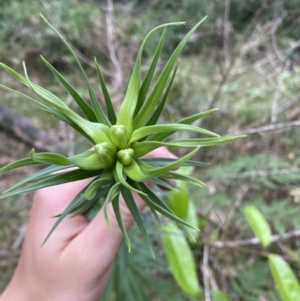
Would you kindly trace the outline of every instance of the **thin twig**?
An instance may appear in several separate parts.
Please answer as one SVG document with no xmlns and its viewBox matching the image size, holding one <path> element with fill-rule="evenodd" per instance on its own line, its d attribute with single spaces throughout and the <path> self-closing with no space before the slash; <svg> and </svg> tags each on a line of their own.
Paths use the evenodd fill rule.
<svg viewBox="0 0 300 301">
<path fill-rule="evenodd" d="M 115 68 L 114 80 L 115 82 L 115 88 L 118 89 L 122 83 L 123 78 L 122 69 L 119 61 L 117 57 L 114 45 L 113 21 L 114 15 L 113 0 L 107 0 L 107 12 L 106 16 L 107 34 L 107 45 L 110 57 L 113 64 Z"/>
<path fill-rule="evenodd" d="M 299 126 L 300 126 L 300 120 L 296 120 L 298 121 L 287 122 L 283 123 L 273 124 L 268 125 L 257 128 L 250 129 L 237 133 L 238 134 L 246 134 L 246 135 L 259 133 L 273 131 L 277 130 L 281 130 L 292 127 Z"/>
<path fill-rule="evenodd" d="M 229 19 L 230 11 L 230 0 L 225 0 L 224 20 L 223 37 L 223 43 L 224 59 L 224 63 L 227 68 L 229 64 L 229 41 L 230 23 Z"/>
<path fill-rule="evenodd" d="M 27 224 L 25 224 L 19 229 L 19 233 L 17 237 L 12 245 L 11 249 L 14 250 L 15 250 L 19 249 L 22 243 L 25 236 L 25 235 L 27 228 Z"/>
<path fill-rule="evenodd" d="M 268 251 L 252 249 L 251 248 L 236 246 L 238 247 L 231 248 L 233 247 L 226 247 L 235 252 L 242 252 L 253 255 L 264 257 L 268 257 L 273 253 L 266 252 Z M 290 256 L 283 255 L 279 255 L 287 261 L 290 262 L 295 262 L 299 263 L 299 259 L 295 258 L 291 258 Z M 214 246 L 209 243 L 207 244 L 211 247 L 216 247 Z"/>
<path fill-rule="evenodd" d="M 211 301 L 210 287 L 209 280 L 210 276 L 209 265 L 209 247 L 208 245 L 204 245 L 203 258 L 203 281 L 204 285 L 205 301 Z"/>
<path fill-rule="evenodd" d="M 208 244 L 211 246 L 219 248 L 234 248 L 242 246 L 257 245 L 261 243 L 259 239 L 255 237 L 252 238 L 243 240 L 231 241 L 219 241 L 212 243 Z M 282 240 L 287 240 L 291 238 L 300 237 L 300 230 L 293 230 L 295 231 L 288 232 L 282 235 L 277 234 L 271 236 L 270 241 L 272 243 Z"/>
<path fill-rule="evenodd" d="M 254 178 L 260 177 L 273 176 L 277 175 L 294 174 L 299 174 L 300 172 L 300 168 L 286 168 L 288 169 L 272 170 L 259 170 L 251 172 L 247 172 L 227 173 L 223 175 L 216 177 L 216 179 L 231 179 L 229 180 L 235 179 Z"/>
</svg>

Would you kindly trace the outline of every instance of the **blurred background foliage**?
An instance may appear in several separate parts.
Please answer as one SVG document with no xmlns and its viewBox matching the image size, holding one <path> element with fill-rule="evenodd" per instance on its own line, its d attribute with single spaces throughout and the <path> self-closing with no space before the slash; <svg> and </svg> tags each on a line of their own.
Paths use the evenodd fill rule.
<svg viewBox="0 0 300 301">
<path fill-rule="evenodd" d="M 192 247 L 201 286 L 204 282 L 203 249 L 207 250 L 209 258 L 205 276 L 210 289 L 226 292 L 233 300 L 245 301 L 260 300 L 280 300 L 268 268 L 266 256 L 272 252 L 282 255 L 290 264 L 300 278 L 300 232 L 300 161 L 299 157 L 300 71 L 300 0 L 177 0 L 98 0 L 44 1 L 0 0 L 0 60 L 17 70 L 22 71 L 22 60 L 26 62 L 31 79 L 50 89 L 72 106 L 72 100 L 58 84 L 40 60 L 40 53 L 69 79 L 83 95 L 88 96 L 73 60 L 56 36 L 42 23 L 39 12 L 68 38 L 83 62 L 92 82 L 97 83 L 96 73 L 92 66 L 95 55 L 102 67 L 116 107 L 122 100 L 130 72 L 143 37 L 156 25 L 173 21 L 187 21 L 186 26 L 174 27 L 168 31 L 163 51 L 165 58 L 193 25 L 205 15 L 210 16 L 191 38 L 183 53 L 177 75 L 163 117 L 165 121 L 178 119 L 216 106 L 220 110 L 202 121 L 200 125 L 223 135 L 245 133 L 247 138 L 215 148 L 203 148 L 198 155 L 200 161 L 210 162 L 210 166 L 195 171 L 208 185 L 200 191 L 191 186 L 191 196 L 195 203 L 202 228 L 198 238 L 199 243 Z M 0 98 L 0 166 L 26 155 L 33 145 L 39 150 L 58 150 L 69 155 L 90 147 L 86 141 L 82 141 L 68 128 L 57 122 L 32 104 L 2 90 Z M 193 300 L 184 295 L 176 285 L 168 268 L 161 246 L 156 224 L 149 213 L 145 211 L 145 219 L 151 228 L 157 256 L 155 261 L 144 247 L 140 237 L 132 229 L 133 251 L 130 255 L 121 247 L 115 269 L 118 281 L 114 288 L 122 297 L 116 292 L 116 300 Z M 18 257 L 26 226 L 32 195 L 25 195 L 1 201 L 0 212 L 0 291 L 4 288 L 10 278 Z M 254 205 L 261 210 L 271 226 L 274 242 L 265 250 L 253 239 L 253 234 L 246 222 L 243 212 L 244 205 Z M 19 178 L 34 171 L 32 167 L 1 175 L 0 190 L 3 191 Z M 143 60 L 144 67 L 153 53 L 159 38 L 158 33 L 146 45 Z M 20 91 L 25 89 L 0 69 L 1 83 Z M 10 119 L 1 114 L 4 109 L 8 110 Z M 98 87 L 99 102 L 104 101 Z"/>
</svg>

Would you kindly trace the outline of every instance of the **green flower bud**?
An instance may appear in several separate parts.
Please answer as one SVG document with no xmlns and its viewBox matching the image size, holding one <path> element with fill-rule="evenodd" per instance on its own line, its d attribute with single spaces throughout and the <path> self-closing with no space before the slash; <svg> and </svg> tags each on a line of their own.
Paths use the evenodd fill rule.
<svg viewBox="0 0 300 301">
<path fill-rule="evenodd" d="M 125 166 L 129 165 L 131 163 L 133 155 L 134 155 L 134 150 L 130 148 L 128 149 L 121 150 L 117 153 L 117 157 L 120 162 Z"/>
<path fill-rule="evenodd" d="M 126 149 L 130 138 L 129 134 L 125 126 L 121 125 L 113 125 L 110 130 L 110 137 L 112 142 L 120 149 Z"/>
<path fill-rule="evenodd" d="M 101 162 L 106 164 L 109 166 L 113 165 L 115 163 L 116 159 L 117 147 L 113 144 L 109 142 L 104 142 L 94 146 L 94 148 L 98 155 Z"/>
</svg>

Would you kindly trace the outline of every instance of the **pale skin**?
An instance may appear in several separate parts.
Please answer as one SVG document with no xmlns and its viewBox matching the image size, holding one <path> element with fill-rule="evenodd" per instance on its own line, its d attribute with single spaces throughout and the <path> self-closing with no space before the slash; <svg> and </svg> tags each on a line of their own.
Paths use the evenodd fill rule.
<svg viewBox="0 0 300 301">
<path fill-rule="evenodd" d="M 89 179 L 41 189 L 35 193 L 27 230 L 18 265 L 10 283 L 0 297 L 0 301 L 30 301 L 34 300 L 53 301 L 94 301 L 98 300 L 105 288 L 109 278 L 113 261 L 122 240 L 122 235 L 120 231 L 111 206 L 108 207 L 111 226 L 107 225 L 103 210 L 90 222 L 85 216 L 78 216 L 70 218 L 65 218 L 54 232 L 46 244 L 41 247 L 43 241 L 56 220 L 53 216 L 62 213 L 71 200 L 92 180 Z M 124 223 L 129 230 L 134 221 L 124 201 L 120 199 L 121 211 Z M 176 158 L 166 148 L 160 148 L 148 154 L 149 157 L 163 157 Z M 135 200 L 140 212 L 145 206 L 145 202 L 136 194 Z"/>
</svg>

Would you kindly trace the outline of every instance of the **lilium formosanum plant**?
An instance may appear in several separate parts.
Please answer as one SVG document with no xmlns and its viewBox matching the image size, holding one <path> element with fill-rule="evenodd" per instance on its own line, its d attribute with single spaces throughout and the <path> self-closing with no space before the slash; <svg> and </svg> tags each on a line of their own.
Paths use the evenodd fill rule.
<svg viewBox="0 0 300 301">
<path fill-rule="evenodd" d="M 119 196 L 122 195 L 138 226 L 152 251 L 151 244 L 144 224 L 133 198 L 132 192 L 137 192 L 152 209 L 169 218 L 185 226 L 190 226 L 174 214 L 170 208 L 146 185 L 144 181 L 151 181 L 155 184 L 172 188 L 164 179 L 174 179 L 188 182 L 200 186 L 204 186 L 201 181 L 193 177 L 184 175 L 174 172 L 174 168 L 184 165 L 191 166 L 203 166 L 204 163 L 190 160 L 200 147 L 216 145 L 234 140 L 243 136 L 230 136 L 222 137 L 212 132 L 190 124 L 215 111 L 214 109 L 196 114 L 172 124 L 156 124 L 164 107 L 176 73 L 180 54 L 188 40 L 205 18 L 194 26 L 175 49 L 156 81 L 154 75 L 163 44 L 166 31 L 166 27 L 184 24 L 184 22 L 170 23 L 156 27 L 146 36 L 139 50 L 134 68 L 130 79 L 125 97 L 117 115 L 115 112 L 100 69 L 96 59 L 95 64 L 101 88 L 104 96 L 106 107 L 106 113 L 101 107 L 85 72 L 76 54 L 62 35 L 41 15 L 46 24 L 56 33 L 68 49 L 74 58 L 86 83 L 89 94 L 91 105 L 87 103 L 65 78 L 42 56 L 42 60 L 78 105 L 82 113 L 83 117 L 73 111 L 59 98 L 44 88 L 34 83 L 29 79 L 25 64 L 23 64 L 25 76 L 23 76 L 6 65 L 0 62 L 0 66 L 20 82 L 34 91 L 39 100 L 34 99 L 4 85 L 0 85 L 4 89 L 15 93 L 36 103 L 43 109 L 70 126 L 92 143 L 94 149 L 69 157 L 55 153 L 30 151 L 30 157 L 13 162 L 1 168 L 0 173 L 27 165 L 40 164 L 50 164 L 50 166 L 16 183 L 1 195 L 0 199 L 46 187 L 93 177 L 93 181 L 79 193 L 59 216 L 45 240 L 46 241 L 62 220 L 69 214 L 77 215 L 85 213 L 98 205 L 100 199 L 104 199 L 104 209 L 111 202 L 120 228 L 130 252 L 130 242 L 120 214 L 119 201 Z M 141 60 L 143 48 L 148 39 L 152 34 L 160 29 L 164 29 L 151 63 L 142 82 L 141 80 Z M 146 154 L 162 146 L 184 147 L 193 149 L 184 156 L 178 159 L 156 158 L 143 158 Z M 175 131 L 188 131 L 197 133 L 207 136 L 206 138 L 167 140 Z"/>
</svg>

